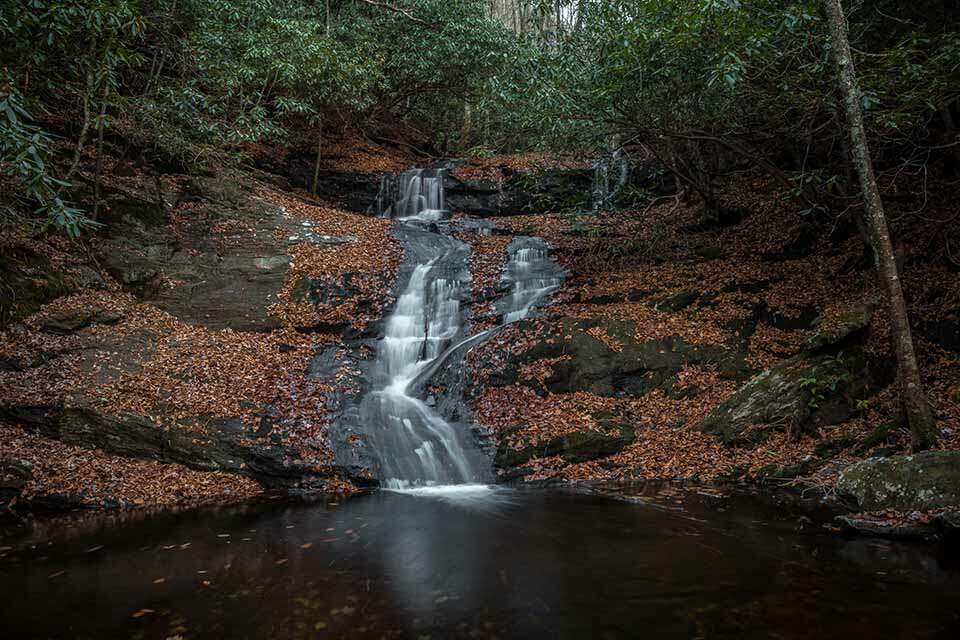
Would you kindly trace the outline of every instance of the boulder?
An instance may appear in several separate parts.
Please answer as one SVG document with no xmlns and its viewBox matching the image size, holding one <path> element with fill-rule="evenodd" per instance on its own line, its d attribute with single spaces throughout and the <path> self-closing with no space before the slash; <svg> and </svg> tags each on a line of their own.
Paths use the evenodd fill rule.
<svg viewBox="0 0 960 640">
<path fill-rule="evenodd" d="M 9 507 L 19 498 L 26 483 L 32 478 L 33 466 L 29 461 L 16 458 L 0 458 L 0 509 Z"/>
<path fill-rule="evenodd" d="M 604 423 L 604 431 L 595 431 L 589 430 L 572 432 L 543 444 L 525 446 L 518 449 L 509 445 L 507 439 L 503 439 L 496 452 L 495 465 L 500 472 L 500 478 L 507 480 L 523 476 L 526 472 L 523 466 L 533 458 L 558 456 L 568 463 L 576 463 L 589 461 L 615 454 L 633 442 L 635 438 L 634 429 L 628 425 L 608 423 Z"/>
<path fill-rule="evenodd" d="M 926 322 L 923 326 L 924 332 L 928 340 L 947 350 L 956 352 L 960 352 L 960 308 L 957 308 L 938 319 Z"/>
<path fill-rule="evenodd" d="M 96 307 L 65 311 L 48 316 L 44 321 L 41 327 L 43 331 L 60 335 L 66 335 L 96 324 L 113 324 L 121 320 L 125 316 L 117 311 Z"/>
<path fill-rule="evenodd" d="M 875 304 L 864 304 L 854 306 L 834 317 L 821 317 L 817 319 L 815 325 L 816 333 L 805 341 L 804 348 L 810 351 L 818 351 L 829 347 L 838 345 L 868 328 L 872 320 L 875 309 Z"/>
<path fill-rule="evenodd" d="M 932 451 L 906 456 L 894 456 L 886 458 L 872 458 L 853 464 L 842 473 L 837 484 L 838 494 L 854 502 L 858 508 L 867 511 L 890 509 L 899 511 L 930 510 L 948 507 L 960 507 L 960 452 Z"/>
<path fill-rule="evenodd" d="M 640 395 L 658 388 L 670 392 L 680 370 L 689 365 L 716 364 L 723 377 L 745 381 L 750 371 L 744 359 L 747 352 L 736 345 L 694 345 L 677 336 L 641 341 L 636 340 L 636 324 L 630 321 L 598 319 L 578 319 L 566 317 L 560 319 L 549 334 L 541 337 L 531 348 L 519 355 L 511 357 L 504 369 L 490 378 L 486 384 L 497 386 L 517 383 L 521 366 L 543 359 L 561 359 L 551 365 L 551 374 L 541 382 L 524 380 L 524 384 L 531 384 L 537 392 L 564 393 L 582 391 L 604 396 Z M 599 339 L 598 335 L 609 336 L 609 343 Z"/>
<path fill-rule="evenodd" d="M 0 329 L 29 316 L 38 311 L 42 305 L 58 297 L 72 293 L 76 287 L 75 278 L 56 268 L 48 259 L 31 248 L 11 243 L 4 247 L 0 255 L 0 287 L 4 292 L 0 297 Z M 9 294 L 16 291 L 16 295 Z"/>
<path fill-rule="evenodd" d="M 710 413 L 696 428 L 702 432 L 719 436 L 727 446 L 753 445 L 765 441 L 773 430 L 784 430 L 792 434 L 811 431 L 819 427 L 843 422 L 855 414 L 857 400 L 869 397 L 887 381 L 889 370 L 872 364 L 862 351 L 854 350 L 848 353 L 793 358 L 756 376 L 740 389 L 733 397 Z"/>
</svg>

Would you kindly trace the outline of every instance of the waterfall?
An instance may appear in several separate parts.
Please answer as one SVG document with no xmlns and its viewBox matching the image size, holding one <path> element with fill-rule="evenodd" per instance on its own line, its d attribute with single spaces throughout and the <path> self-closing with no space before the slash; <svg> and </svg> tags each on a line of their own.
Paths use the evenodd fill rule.
<svg viewBox="0 0 960 640">
<path fill-rule="evenodd" d="M 542 239 L 521 237 L 514 240 L 508 248 L 510 259 L 505 270 L 503 281 L 512 286 L 512 293 L 495 307 L 501 315 L 503 323 L 508 324 L 528 317 L 532 309 L 547 296 L 557 290 L 563 283 L 563 272 L 551 258 L 548 245 Z"/>
<path fill-rule="evenodd" d="M 594 173 L 592 193 L 592 202 L 594 211 L 608 208 L 612 205 L 614 200 L 629 180 L 630 174 L 630 167 L 629 158 L 624 154 L 622 149 L 618 148 L 594 162 Z"/>
<path fill-rule="evenodd" d="M 392 313 L 388 317 L 370 369 L 371 389 L 349 415 L 355 433 L 361 434 L 384 487 L 403 491 L 487 482 L 491 476 L 491 462 L 479 448 L 467 424 L 449 421 L 444 416 L 459 414 L 463 369 L 442 368 L 474 345 L 488 338 L 497 328 L 468 337 L 461 299 L 470 295 L 469 246 L 444 232 L 452 223 L 442 222 L 444 201 L 442 172 L 411 170 L 385 182 L 377 203 L 378 211 L 397 220 L 394 233 L 404 243 L 406 280 Z M 503 283 L 511 292 L 494 305 L 503 326 L 529 316 L 532 309 L 561 285 L 564 273 L 551 258 L 548 245 L 540 239 L 520 237 L 511 242 Z M 451 389 L 449 395 L 437 394 L 437 402 L 426 403 L 432 378 L 442 369 Z"/>
<path fill-rule="evenodd" d="M 381 382 L 365 403 L 364 417 L 370 430 L 371 443 L 379 457 L 384 486 L 395 489 L 476 482 L 484 477 L 469 450 L 466 433 L 453 427 L 424 402 L 410 393 L 410 384 L 421 370 L 437 358 L 461 331 L 460 279 L 444 277 L 443 261 L 450 254 L 443 254 L 414 267 L 408 283 L 386 325 L 385 334 L 379 345 L 374 370 Z"/>
<path fill-rule="evenodd" d="M 397 176 L 384 176 L 381 180 L 381 185 L 376 204 L 377 214 L 382 217 L 405 219 L 412 218 L 427 221 L 439 221 L 445 216 L 444 187 L 445 170 L 410 169 Z"/>
</svg>

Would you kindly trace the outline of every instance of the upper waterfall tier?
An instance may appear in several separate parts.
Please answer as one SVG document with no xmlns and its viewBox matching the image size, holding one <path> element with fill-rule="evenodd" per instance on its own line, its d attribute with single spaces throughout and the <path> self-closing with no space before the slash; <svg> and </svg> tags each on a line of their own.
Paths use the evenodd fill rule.
<svg viewBox="0 0 960 640">
<path fill-rule="evenodd" d="M 384 176 L 381 182 L 381 188 L 377 198 L 377 214 L 383 217 L 419 219 L 425 221 L 436 221 L 442 219 L 445 213 L 444 179 L 445 170 L 412 169 L 403 172 L 398 176 Z"/>
</svg>

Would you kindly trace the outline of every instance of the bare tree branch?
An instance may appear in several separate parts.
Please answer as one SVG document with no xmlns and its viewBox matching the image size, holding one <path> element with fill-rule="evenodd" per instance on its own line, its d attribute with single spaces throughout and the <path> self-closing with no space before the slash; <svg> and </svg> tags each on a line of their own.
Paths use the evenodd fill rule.
<svg viewBox="0 0 960 640">
<path fill-rule="evenodd" d="M 381 2 L 376 0 L 360 0 L 360 1 L 372 6 L 388 10 L 401 15 L 407 19 L 426 27 L 434 29 L 435 25 L 420 18 L 403 8 L 393 4 L 385 2 Z"/>
</svg>

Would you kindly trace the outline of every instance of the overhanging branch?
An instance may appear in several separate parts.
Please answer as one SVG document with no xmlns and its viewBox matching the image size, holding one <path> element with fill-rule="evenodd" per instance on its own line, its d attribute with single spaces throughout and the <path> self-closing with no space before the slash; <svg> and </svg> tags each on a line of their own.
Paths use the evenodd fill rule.
<svg viewBox="0 0 960 640">
<path fill-rule="evenodd" d="M 383 2 L 376 0 L 360 0 L 360 1 L 372 6 L 388 10 L 398 14 L 413 22 L 429 28 L 434 28 L 434 25 L 429 22 L 418 17 L 407 10 L 394 4 Z"/>
</svg>

